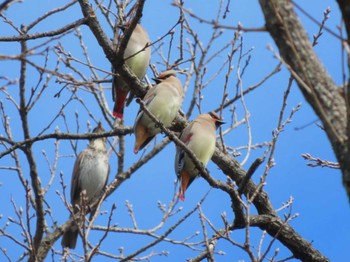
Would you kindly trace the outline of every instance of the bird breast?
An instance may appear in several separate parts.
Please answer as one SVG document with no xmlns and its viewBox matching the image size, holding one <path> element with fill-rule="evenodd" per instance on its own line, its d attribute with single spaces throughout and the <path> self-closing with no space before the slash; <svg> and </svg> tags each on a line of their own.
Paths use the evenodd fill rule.
<svg viewBox="0 0 350 262">
<path fill-rule="evenodd" d="M 79 182 L 81 189 L 86 190 L 86 195 L 89 201 L 98 195 L 104 187 L 106 183 L 108 177 L 109 167 L 108 157 L 106 156 L 105 152 L 97 150 L 90 149 L 86 151 L 86 154 L 80 167 L 80 173 Z"/>
<path fill-rule="evenodd" d="M 206 166 L 213 154 L 215 149 L 215 133 L 213 134 L 208 130 L 201 130 L 201 132 L 199 132 L 193 135 L 189 144 L 188 145 L 193 152 L 196 156 L 199 161 L 200 161 Z"/>
<path fill-rule="evenodd" d="M 157 93 L 151 102 L 147 106 L 148 110 L 166 127 L 170 126 L 181 106 L 182 101 L 182 97 L 175 93 L 176 91 L 171 87 L 169 87 L 165 84 L 159 84 L 167 86 L 161 87 L 163 88 L 158 88 Z M 144 125 L 150 133 L 150 134 L 154 135 L 160 131 L 160 129 L 155 127 L 155 125 L 147 115 L 143 114 L 140 120 L 142 125 Z"/>
<path fill-rule="evenodd" d="M 128 66 L 139 79 L 143 78 L 146 73 L 149 64 L 150 58 L 150 48 L 148 48 L 144 50 L 144 48 L 147 43 L 137 43 L 131 38 L 129 41 L 128 48 L 125 50 L 124 57 L 126 60 L 127 58 L 126 63 Z M 138 52 L 141 50 L 142 50 L 144 51 Z M 138 53 L 135 55 L 133 54 Z"/>
</svg>

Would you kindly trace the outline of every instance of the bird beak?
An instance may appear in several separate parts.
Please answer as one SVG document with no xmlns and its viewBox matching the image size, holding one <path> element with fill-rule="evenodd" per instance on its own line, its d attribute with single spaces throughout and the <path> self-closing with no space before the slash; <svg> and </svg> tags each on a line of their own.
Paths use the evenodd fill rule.
<svg viewBox="0 0 350 262">
<path fill-rule="evenodd" d="M 222 120 L 217 120 L 217 123 L 220 125 L 227 123 L 226 122 Z"/>
<path fill-rule="evenodd" d="M 215 124 L 216 128 L 217 128 L 223 124 L 227 123 L 226 122 L 220 119 L 219 119 L 217 120 L 216 120 Z"/>
</svg>

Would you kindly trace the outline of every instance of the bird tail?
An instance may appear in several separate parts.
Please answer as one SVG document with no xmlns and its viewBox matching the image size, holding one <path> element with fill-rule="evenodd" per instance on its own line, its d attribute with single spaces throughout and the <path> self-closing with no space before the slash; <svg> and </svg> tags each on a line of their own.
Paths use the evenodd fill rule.
<svg viewBox="0 0 350 262">
<path fill-rule="evenodd" d="M 113 112 L 113 116 L 119 118 L 119 119 L 123 119 L 124 107 L 125 102 L 128 92 L 128 90 L 125 90 L 121 88 L 118 88 L 116 92 L 116 96 L 114 106 Z"/>
<path fill-rule="evenodd" d="M 182 202 L 183 201 L 185 200 L 185 192 L 187 189 L 189 185 L 190 181 L 190 175 L 187 170 L 182 170 L 181 173 L 180 178 L 181 176 L 181 182 L 179 191 L 178 196 Z"/>
<path fill-rule="evenodd" d="M 136 125 L 134 132 L 138 135 L 136 135 L 136 139 L 134 149 L 134 153 L 136 154 L 146 146 L 154 137 L 154 135 L 150 135 L 147 128 L 141 125 Z"/>
<path fill-rule="evenodd" d="M 182 201 L 186 200 L 185 199 L 184 190 L 183 192 L 181 187 L 178 194 L 179 199 Z"/>
<path fill-rule="evenodd" d="M 61 244 L 63 248 L 65 248 L 67 247 L 71 249 L 75 249 L 78 235 L 78 228 L 74 229 L 75 228 L 68 228 L 64 233 L 62 239 Z"/>
</svg>

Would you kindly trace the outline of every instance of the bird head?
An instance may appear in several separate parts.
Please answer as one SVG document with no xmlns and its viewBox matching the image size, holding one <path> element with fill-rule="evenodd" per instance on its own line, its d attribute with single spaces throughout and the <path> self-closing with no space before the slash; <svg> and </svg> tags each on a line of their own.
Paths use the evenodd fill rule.
<svg viewBox="0 0 350 262">
<path fill-rule="evenodd" d="M 215 124 L 216 128 L 217 128 L 223 124 L 225 124 L 225 123 L 218 115 L 218 114 L 212 111 L 213 112 L 209 112 L 209 114 L 213 120 Z"/>
<path fill-rule="evenodd" d="M 105 131 L 105 130 L 102 126 L 101 122 L 98 122 L 98 125 L 93 129 L 92 133 L 104 133 Z M 103 137 L 99 138 L 94 138 L 90 139 L 90 142 L 94 142 L 92 141 L 97 140 L 99 139 L 103 141 L 105 144 L 106 140 L 106 137 Z"/>
<path fill-rule="evenodd" d="M 158 84 L 164 80 L 172 76 L 176 77 L 176 76 L 179 72 L 180 71 L 172 70 L 169 70 L 165 71 L 159 74 L 156 78 L 151 78 Z"/>
</svg>

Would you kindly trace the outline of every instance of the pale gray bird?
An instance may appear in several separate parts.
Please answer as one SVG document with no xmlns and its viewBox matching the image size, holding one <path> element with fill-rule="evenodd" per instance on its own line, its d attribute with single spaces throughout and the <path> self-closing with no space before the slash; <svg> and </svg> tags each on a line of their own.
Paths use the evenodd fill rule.
<svg viewBox="0 0 350 262">
<path fill-rule="evenodd" d="M 177 71 L 169 70 L 162 73 L 155 79 L 156 83 L 146 94 L 143 100 L 147 109 L 166 127 L 170 126 L 181 106 L 184 98 L 184 94 L 181 82 L 176 76 Z M 135 154 L 144 147 L 161 131 L 145 112 L 140 109 L 135 121 L 134 127 L 135 141 L 134 152 Z"/>
<path fill-rule="evenodd" d="M 80 153 L 76 159 L 72 175 L 70 196 L 71 198 L 71 203 L 73 207 L 73 212 L 78 212 L 79 208 L 77 206 L 81 205 L 81 195 L 82 191 L 85 191 L 86 201 L 88 203 L 93 199 L 99 197 L 106 185 L 108 178 L 110 167 L 106 147 L 106 137 L 98 138 L 91 139 L 87 148 Z M 75 223 L 64 232 L 61 243 L 63 248 L 67 247 L 74 249 L 76 245 L 78 233 L 79 232 L 78 225 Z M 93 133 L 103 133 L 104 130 L 100 122 L 99 122 L 97 127 L 93 131 Z M 90 207 L 93 215 L 94 212 L 94 207 Z"/>
<path fill-rule="evenodd" d="M 124 54 L 125 63 L 134 74 L 141 80 L 145 77 L 146 72 L 150 62 L 151 54 L 151 48 L 152 47 L 148 46 L 150 42 L 148 34 L 144 28 L 138 23 L 131 35 L 126 48 Z M 122 80 L 120 76 L 116 75 L 113 79 L 112 88 L 112 95 L 114 103 L 113 116 L 123 120 L 124 105 L 128 94 L 130 90 L 128 85 Z M 125 30 L 128 26 L 128 22 L 122 29 Z M 131 98 L 129 102 L 130 104 Z"/>
<path fill-rule="evenodd" d="M 194 154 L 203 165 L 206 166 L 215 151 L 216 133 L 217 128 L 224 123 L 220 117 L 215 112 L 211 112 L 207 114 L 201 114 L 184 129 L 180 135 L 180 139 Z M 193 162 L 184 151 L 181 147 L 177 146 L 176 148 L 175 167 L 175 171 L 179 181 L 181 182 L 178 196 L 183 202 L 185 198 L 185 192 L 192 182 L 199 174 L 199 173 Z"/>
</svg>

